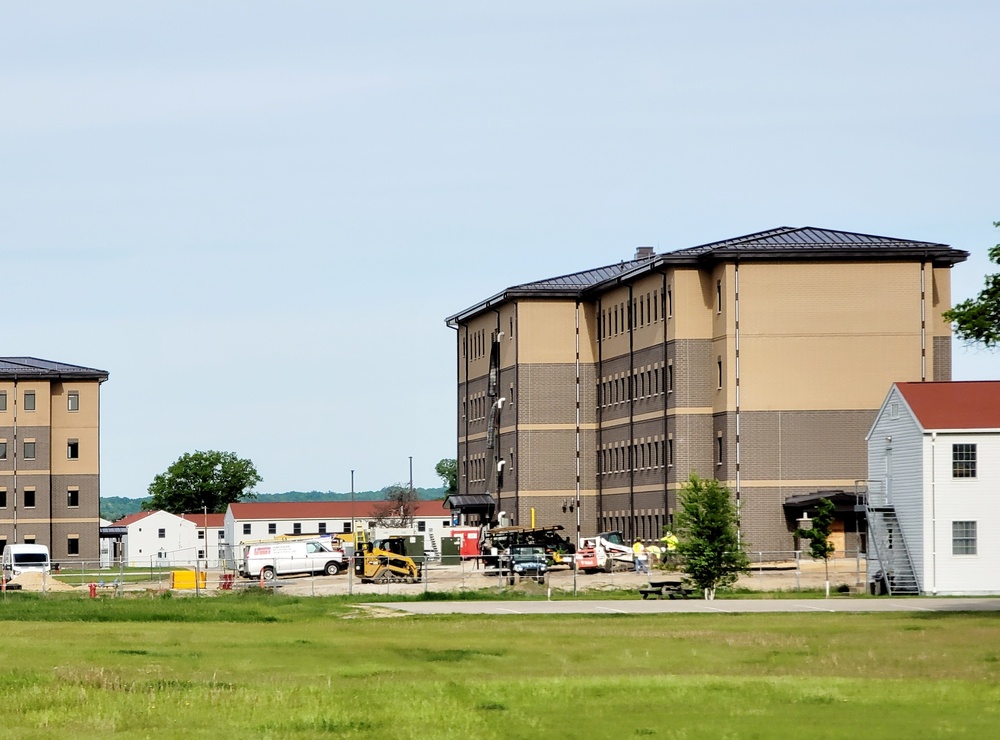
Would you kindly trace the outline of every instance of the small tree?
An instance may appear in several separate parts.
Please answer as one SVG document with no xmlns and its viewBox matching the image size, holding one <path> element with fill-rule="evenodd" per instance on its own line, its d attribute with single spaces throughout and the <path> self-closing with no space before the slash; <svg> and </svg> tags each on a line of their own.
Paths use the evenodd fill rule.
<svg viewBox="0 0 1000 740">
<path fill-rule="evenodd" d="M 143 510 L 163 510 L 176 514 L 202 511 L 204 506 L 211 513 L 224 513 L 230 503 L 255 497 L 252 488 L 263 480 L 250 460 L 237 457 L 235 453 L 210 450 L 184 454 L 163 473 L 156 476 L 148 489 L 151 498 L 142 504 Z"/>
<path fill-rule="evenodd" d="M 377 525 L 388 527 L 407 527 L 411 526 L 419 499 L 414 491 L 407 486 L 396 484 L 385 489 L 385 498 L 373 508 L 373 519 Z"/>
<path fill-rule="evenodd" d="M 680 510 L 676 521 L 679 538 L 677 549 L 687 575 L 704 594 L 706 599 L 714 599 L 717 588 L 730 585 L 736 581 L 739 575 L 749 571 L 749 560 L 739 540 L 737 513 L 729 490 L 714 479 L 701 479 L 693 473 L 680 494 Z"/>
<path fill-rule="evenodd" d="M 954 324 L 956 335 L 969 343 L 980 344 L 989 349 L 1000 347 L 1000 273 L 986 276 L 984 288 L 976 298 L 965 300 L 943 314 L 944 319 Z M 988 256 L 991 261 L 1000 264 L 1000 243 L 989 249 Z M 1000 221 L 995 221 L 993 225 L 1000 228 Z"/>
<path fill-rule="evenodd" d="M 829 540 L 832 529 L 832 524 L 835 518 L 835 505 L 828 498 L 821 498 L 817 506 L 816 512 L 811 520 L 812 525 L 811 529 L 798 529 L 796 533 L 799 538 L 810 540 L 810 556 L 814 559 L 823 559 L 825 568 L 825 584 L 826 596 L 829 597 L 829 577 L 828 562 L 835 549 L 833 544 Z"/>
<path fill-rule="evenodd" d="M 441 459 L 435 467 L 436 474 L 441 478 L 445 486 L 445 496 L 452 494 L 457 492 L 457 459 Z"/>
</svg>

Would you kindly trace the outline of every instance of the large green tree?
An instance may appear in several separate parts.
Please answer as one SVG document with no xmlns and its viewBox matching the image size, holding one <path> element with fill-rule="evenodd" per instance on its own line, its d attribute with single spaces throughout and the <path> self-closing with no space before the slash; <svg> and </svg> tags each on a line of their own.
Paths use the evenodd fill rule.
<svg viewBox="0 0 1000 740">
<path fill-rule="evenodd" d="M 441 478 L 445 488 L 445 496 L 452 494 L 457 492 L 457 459 L 441 459 L 435 467 L 436 474 Z"/>
<path fill-rule="evenodd" d="M 680 508 L 676 521 L 679 540 L 677 550 L 689 579 L 703 592 L 706 599 L 713 599 L 717 588 L 730 585 L 736 581 L 740 574 L 749 571 L 749 559 L 739 539 L 737 513 L 730 491 L 715 479 L 702 479 L 693 473 L 680 492 Z"/>
<path fill-rule="evenodd" d="M 942 315 L 946 320 L 953 323 L 956 335 L 969 343 L 980 344 L 991 349 L 1000 346 L 1000 273 L 986 275 L 984 288 L 976 298 L 964 300 Z M 991 261 L 1000 264 L 1000 243 L 989 249 L 988 256 Z M 994 226 L 1000 228 L 1000 221 L 995 221 Z"/>
<path fill-rule="evenodd" d="M 163 473 L 156 476 L 147 490 L 151 498 L 142 503 L 145 510 L 164 510 L 172 513 L 199 512 L 205 507 L 212 513 L 224 513 L 229 504 L 243 499 L 254 498 L 253 487 L 263 480 L 250 460 L 239 458 L 235 453 L 210 450 L 184 454 Z"/>
<path fill-rule="evenodd" d="M 798 529 L 796 533 L 801 538 L 810 541 L 810 554 L 813 559 L 823 559 L 825 568 L 825 585 L 827 598 L 829 595 L 829 572 L 828 567 L 829 559 L 834 551 L 834 545 L 829 541 L 835 516 L 835 505 L 828 498 L 821 498 L 817 506 L 815 514 L 810 521 L 811 527 L 807 529 Z"/>
</svg>

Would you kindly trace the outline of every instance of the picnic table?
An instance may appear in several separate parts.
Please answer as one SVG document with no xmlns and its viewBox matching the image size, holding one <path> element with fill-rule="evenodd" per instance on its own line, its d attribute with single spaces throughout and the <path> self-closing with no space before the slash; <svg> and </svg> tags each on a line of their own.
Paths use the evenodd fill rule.
<svg viewBox="0 0 1000 740">
<path fill-rule="evenodd" d="M 639 589 L 639 593 L 644 600 L 653 595 L 657 598 L 662 598 L 665 596 L 670 599 L 681 598 L 687 598 L 696 591 L 684 583 L 683 579 L 679 576 L 650 578 L 648 585 Z"/>
</svg>

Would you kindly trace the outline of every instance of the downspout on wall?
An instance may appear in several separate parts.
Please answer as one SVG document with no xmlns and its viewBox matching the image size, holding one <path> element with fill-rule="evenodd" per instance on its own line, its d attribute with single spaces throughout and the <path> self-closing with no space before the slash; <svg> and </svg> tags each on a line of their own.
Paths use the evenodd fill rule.
<svg viewBox="0 0 1000 740">
<path fill-rule="evenodd" d="M 634 496 L 635 462 L 634 457 L 635 448 L 634 441 L 634 405 L 635 401 L 634 384 L 634 323 L 633 288 L 631 283 L 628 287 L 627 315 L 629 343 L 628 382 L 627 386 L 629 402 L 628 441 L 629 487 L 629 541 L 634 541 L 637 535 Z"/>
<path fill-rule="evenodd" d="M 603 408 L 606 401 L 603 377 L 603 345 L 605 330 L 602 298 L 598 298 L 596 304 L 596 314 L 598 318 L 597 345 L 597 364 L 596 381 L 598 385 L 597 392 L 597 434 L 596 443 L 597 465 L 597 532 L 605 531 L 605 514 L 603 506 L 603 483 L 604 479 L 603 460 L 604 451 L 603 446 Z"/>
</svg>

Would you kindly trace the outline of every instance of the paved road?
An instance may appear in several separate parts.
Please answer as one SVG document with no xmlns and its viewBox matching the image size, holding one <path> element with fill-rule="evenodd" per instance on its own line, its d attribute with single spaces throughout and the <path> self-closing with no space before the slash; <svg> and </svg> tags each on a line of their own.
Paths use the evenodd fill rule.
<svg viewBox="0 0 1000 740">
<path fill-rule="evenodd" d="M 811 599 L 749 600 L 660 600 L 568 601 L 540 601 L 426 602 L 370 604 L 369 606 L 418 614 L 476 614 L 480 615 L 531 614 L 565 615 L 570 614 L 650 614 L 673 613 L 820 613 L 843 612 L 909 612 L 1000 611 L 1000 598 L 885 598 L 874 599 L 853 599 L 835 598 L 827 600 Z"/>
</svg>

